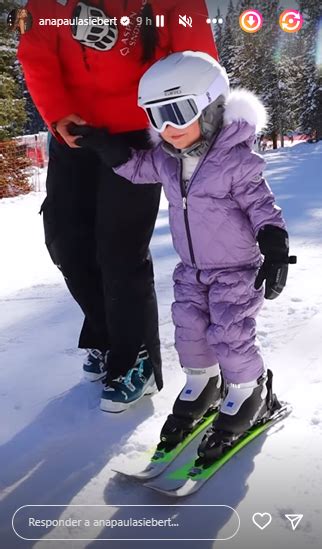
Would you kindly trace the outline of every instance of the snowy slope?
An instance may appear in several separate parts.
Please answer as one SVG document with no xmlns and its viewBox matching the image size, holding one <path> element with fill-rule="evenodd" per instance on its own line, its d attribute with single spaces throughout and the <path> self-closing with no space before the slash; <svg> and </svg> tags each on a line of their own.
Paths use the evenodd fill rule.
<svg viewBox="0 0 322 549">
<path fill-rule="evenodd" d="M 22 547 L 44 549 L 49 538 L 69 537 L 69 541 L 54 541 L 49 546 L 80 548 L 102 546 L 97 542 L 71 540 L 90 537 L 89 529 L 81 528 L 68 533 L 57 528 L 48 530 L 42 541 L 23 541 L 13 534 L 10 521 L 13 514 L 21 505 L 41 504 L 66 506 L 46 508 L 49 518 L 90 518 L 99 513 L 99 508 L 74 507 L 67 509 L 67 505 L 114 505 L 104 510 L 104 517 L 122 518 L 127 510 L 119 505 L 175 505 L 171 508 L 132 507 L 133 516 L 160 517 L 176 515 L 178 522 L 187 512 L 188 521 L 177 537 L 210 539 L 223 538 L 235 520 L 233 512 L 223 515 L 213 507 L 183 508 L 178 505 L 229 505 L 238 512 L 242 524 L 236 538 L 223 542 L 154 542 L 159 546 L 192 548 L 201 543 L 203 548 L 220 547 L 231 549 L 236 547 L 293 549 L 318 548 L 321 535 L 322 449 L 322 339 L 321 335 L 322 319 L 322 142 L 315 145 L 304 144 L 265 154 L 268 164 L 266 175 L 285 214 L 291 238 L 291 253 L 298 255 L 298 265 L 291 266 L 287 289 L 278 300 L 266 303 L 258 322 L 258 333 L 267 365 L 274 370 L 276 392 L 293 404 L 293 414 L 274 435 L 263 436 L 237 456 L 197 494 L 183 501 L 170 500 L 115 476 L 111 468 L 117 463 L 138 457 L 157 441 L 159 430 L 183 381 L 173 343 L 173 330 L 170 314 L 172 295 L 171 274 L 177 259 L 172 249 L 168 226 L 166 201 L 162 202 L 152 246 L 155 261 L 166 388 L 152 399 L 146 397 L 126 414 L 110 415 L 99 411 L 100 385 L 83 382 L 81 370 L 83 352 L 75 348 L 82 315 L 66 290 L 59 271 L 51 264 L 43 244 L 42 219 L 37 214 L 44 195 L 40 193 L 0 201 L 0 250 L 1 254 L 0 317 L 0 418 L 0 545 L 9 549 Z M 254 512 L 270 512 L 273 522 L 262 532 L 250 521 Z M 304 517 L 294 533 L 284 513 L 303 513 Z M 111 547 L 141 548 L 142 542 L 113 541 Z M 102 527 L 95 535 L 105 539 L 110 533 Z M 154 536 L 152 529 L 142 531 L 142 537 Z"/>
</svg>

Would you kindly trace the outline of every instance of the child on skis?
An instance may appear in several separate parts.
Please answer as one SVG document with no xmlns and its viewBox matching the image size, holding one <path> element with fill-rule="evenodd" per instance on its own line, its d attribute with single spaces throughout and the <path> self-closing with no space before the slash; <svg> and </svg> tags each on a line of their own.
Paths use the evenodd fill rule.
<svg viewBox="0 0 322 549">
<path fill-rule="evenodd" d="M 172 54 L 154 64 L 142 77 L 139 87 L 139 105 L 144 108 L 152 126 L 162 139 L 155 148 L 147 151 L 130 150 L 118 137 L 84 126 L 77 144 L 94 148 L 118 173 L 134 183 L 162 182 L 169 204 L 170 225 L 174 246 L 181 259 L 173 274 L 175 300 L 172 310 L 175 327 L 175 342 L 186 381 L 161 432 L 162 441 L 178 443 L 193 427 L 209 408 L 219 406 L 219 413 L 199 448 L 200 455 L 211 458 L 223 441 L 230 443 L 239 437 L 253 424 L 269 415 L 274 405 L 271 371 L 265 371 L 262 356 L 256 344 L 256 317 L 263 303 L 263 298 L 275 299 L 285 287 L 289 263 L 296 261 L 289 257 L 288 236 L 280 208 L 275 205 L 273 194 L 263 178 L 264 160 L 252 151 L 255 135 L 266 123 L 265 109 L 257 97 L 245 90 L 230 91 L 227 73 L 213 58 L 204 53 L 187 51 Z"/>
</svg>

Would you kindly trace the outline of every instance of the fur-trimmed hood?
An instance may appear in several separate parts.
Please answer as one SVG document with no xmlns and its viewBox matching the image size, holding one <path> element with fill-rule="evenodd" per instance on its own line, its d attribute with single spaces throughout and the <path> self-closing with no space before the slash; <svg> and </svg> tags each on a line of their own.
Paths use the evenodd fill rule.
<svg viewBox="0 0 322 549">
<path fill-rule="evenodd" d="M 223 125 L 227 126 L 236 121 L 242 121 L 246 122 L 251 126 L 255 127 L 255 132 L 257 133 L 267 125 L 267 115 L 265 107 L 258 97 L 253 93 L 244 89 L 237 89 L 231 91 L 226 102 L 224 114 Z"/>
<path fill-rule="evenodd" d="M 216 140 L 216 147 L 229 148 L 239 144 L 244 143 L 253 148 L 256 134 L 266 126 L 267 122 L 267 115 L 265 107 L 258 97 L 250 91 L 242 89 L 236 89 L 231 92 L 226 102 L 223 120 L 223 126 Z"/>
</svg>

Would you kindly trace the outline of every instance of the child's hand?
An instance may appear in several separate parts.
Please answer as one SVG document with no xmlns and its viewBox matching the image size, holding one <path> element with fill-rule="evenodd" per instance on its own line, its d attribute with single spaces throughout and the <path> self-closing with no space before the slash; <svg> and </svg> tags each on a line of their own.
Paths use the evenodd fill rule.
<svg viewBox="0 0 322 549">
<path fill-rule="evenodd" d="M 255 289 L 259 289 L 265 280 L 265 292 L 264 297 L 267 299 L 274 299 L 279 296 L 286 284 L 288 272 L 288 265 L 291 263 L 296 263 L 296 256 L 289 256 L 288 234 L 285 230 L 273 225 L 266 225 L 258 232 L 258 241 L 261 252 L 264 256 L 264 261 L 258 272 L 254 285 Z"/>
<path fill-rule="evenodd" d="M 259 289 L 262 285 L 265 280 L 266 280 L 264 297 L 267 299 L 274 299 L 279 296 L 286 284 L 287 277 L 288 271 L 288 264 L 282 263 L 273 263 L 266 259 L 265 258 L 263 265 L 261 266 L 255 281 L 255 289 Z"/>
<path fill-rule="evenodd" d="M 86 147 L 96 152 L 104 163 L 109 167 L 116 167 L 126 162 L 130 157 L 130 149 L 122 137 L 122 135 L 116 134 L 111 135 L 106 129 L 100 129 L 92 127 L 88 125 L 78 126 L 71 124 L 68 128 L 70 134 L 80 136 L 74 143 L 80 147 Z"/>
</svg>

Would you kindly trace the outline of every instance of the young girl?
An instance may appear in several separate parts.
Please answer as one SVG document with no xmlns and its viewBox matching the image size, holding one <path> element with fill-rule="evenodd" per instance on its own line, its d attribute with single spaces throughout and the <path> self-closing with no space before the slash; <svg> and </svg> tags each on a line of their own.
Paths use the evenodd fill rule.
<svg viewBox="0 0 322 549">
<path fill-rule="evenodd" d="M 280 209 L 274 204 L 274 197 L 263 177 L 264 160 L 252 151 L 255 133 L 266 124 L 265 108 L 254 95 L 244 90 L 230 92 L 226 71 L 210 55 L 188 51 L 173 54 L 155 63 L 142 77 L 139 87 L 139 105 L 144 108 L 154 129 L 161 135 L 161 142 L 151 151 L 135 151 L 124 146 L 120 140 L 103 131 L 84 128 L 83 139 L 78 140 L 78 145 L 94 147 L 116 172 L 135 183 L 162 182 L 169 204 L 170 225 L 174 246 L 181 259 L 173 275 L 175 300 L 172 310 L 175 327 L 175 343 L 186 378 L 186 384 L 174 403 L 173 412 L 168 418 L 161 432 L 161 439 L 172 444 L 181 440 L 209 408 L 219 405 L 219 414 L 211 430 L 201 444 L 202 455 L 210 458 L 221 440 L 232 442 L 257 421 L 269 415 L 274 405 L 271 371 L 265 371 L 262 357 L 256 343 L 256 318 L 265 297 L 272 300 L 280 294 L 286 282 L 289 259 L 288 236 Z"/>
</svg>

